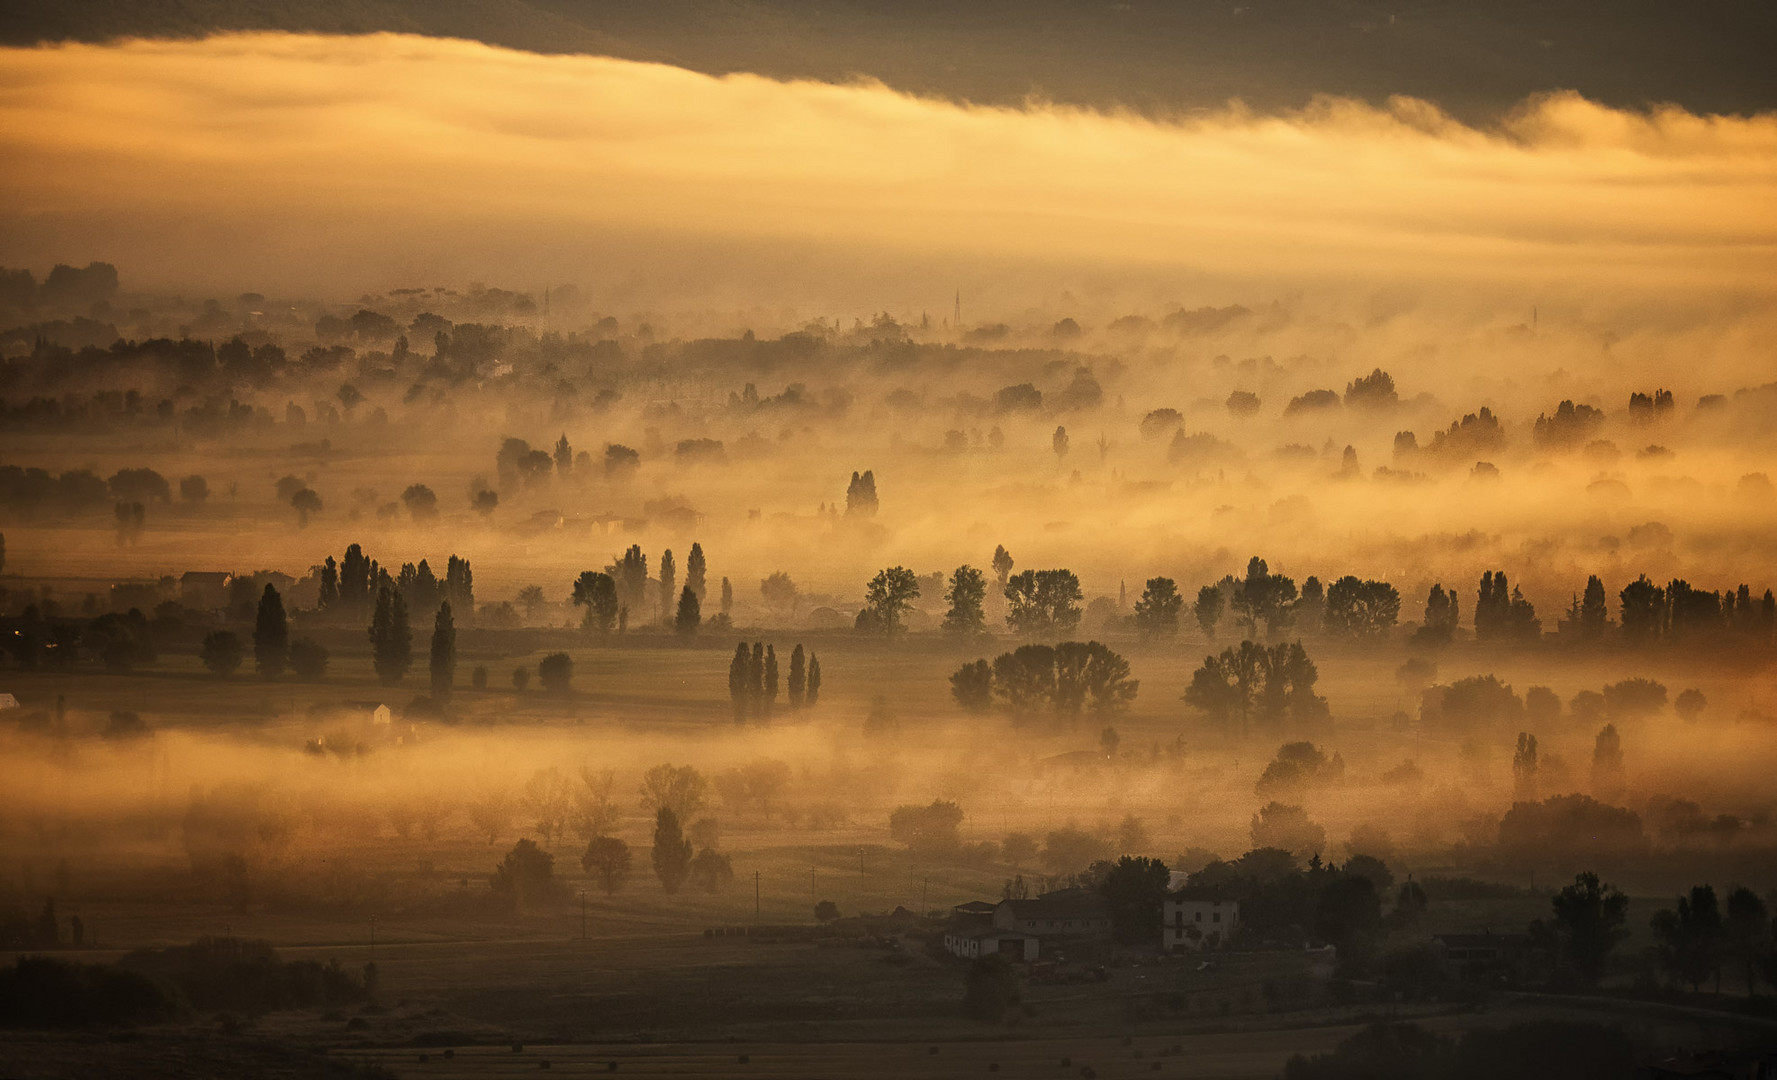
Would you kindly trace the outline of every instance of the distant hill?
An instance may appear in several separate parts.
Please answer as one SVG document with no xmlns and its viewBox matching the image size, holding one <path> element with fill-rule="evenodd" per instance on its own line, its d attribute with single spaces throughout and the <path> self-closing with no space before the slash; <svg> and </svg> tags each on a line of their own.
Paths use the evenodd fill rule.
<svg viewBox="0 0 1777 1080">
<path fill-rule="evenodd" d="M 1777 109 L 1777 5 L 1765 0 L 1228 0 L 1218 3 L 1078 0 L 423 0 L 11 0 L 0 9 L 0 42 L 98 41 L 121 36 L 197 36 L 216 30 L 277 30 L 352 33 L 384 30 L 463 38 L 545 53 L 592 53 L 664 61 L 712 74 L 737 71 L 832 80 L 865 75 L 907 91 L 987 103 L 1017 102 L 1032 94 L 1065 103 L 1130 108 L 1153 114 L 1220 104 L 1236 96 L 1261 109 L 1302 105 L 1317 91 L 1374 100 L 1398 93 L 1428 98 L 1469 119 L 1494 115 L 1539 90 L 1574 89 L 1605 103 L 1634 107 L 1668 101 L 1696 111 L 1746 113 Z"/>
</svg>

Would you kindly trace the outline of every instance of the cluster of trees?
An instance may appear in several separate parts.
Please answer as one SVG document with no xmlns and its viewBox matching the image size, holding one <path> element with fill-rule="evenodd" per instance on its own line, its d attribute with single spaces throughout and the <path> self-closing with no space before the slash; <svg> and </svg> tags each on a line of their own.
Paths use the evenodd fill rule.
<svg viewBox="0 0 1777 1080">
<path fill-rule="evenodd" d="M 952 697 L 968 712 L 985 713 L 997 703 L 1007 708 L 1017 721 L 1045 715 L 1071 719 L 1084 711 L 1097 716 L 1108 716 L 1125 709 L 1138 693 L 1139 680 L 1131 678 L 1127 660 L 1098 641 L 1065 641 L 1057 645 L 1026 644 L 997 657 L 990 663 L 983 658 L 964 665 L 950 677 Z"/>
<path fill-rule="evenodd" d="M 750 718 L 760 722 L 768 721 L 775 707 L 779 691 L 779 669 L 774 645 L 755 641 L 750 648 L 745 641 L 737 644 L 729 671 L 729 689 L 736 723 L 744 723 Z M 813 707 L 818 702 L 822 683 L 822 674 L 818 657 L 798 643 L 791 652 L 786 690 L 788 707 L 793 710 Z"/>
<path fill-rule="evenodd" d="M 1273 724 L 1287 720 L 1300 725 L 1324 721 L 1330 713 L 1325 698 L 1313 693 L 1319 673 L 1300 642 L 1267 646 L 1244 640 L 1240 645 L 1206 657 L 1195 673 L 1182 699 L 1219 724 L 1237 723 L 1243 731 L 1254 718 Z"/>
<path fill-rule="evenodd" d="M 1663 909 L 1652 916 L 1651 925 L 1656 939 L 1658 965 L 1673 985 L 1686 984 L 1695 992 L 1712 980 L 1715 992 L 1720 994 L 1724 969 L 1742 977 L 1748 995 L 1755 994 L 1761 981 L 1777 988 L 1777 927 L 1764 900 L 1751 889 L 1740 885 L 1730 890 L 1724 910 L 1712 885 L 1705 884 L 1692 887 L 1686 895 L 1677 898 L 1674 907 Z"/>
<path fill-rule="evenodd" d="M 627 630 L 632 612 L 648 612 L 649 588 L 653 585 L 658 612 L 650 620 L 688 637 L 697 635 L 703 623 L 702 607 L 708 590 L 706 557 L 700 543 L 693 543 L 686 559 L 684 585 L 679 587 L 677 562 L 671 549 L 664 550 L 658 565 L 658 580 L 649 578 L 647 556 L 638 545 L 633 545 L 602 571 L 583 571 L 573 584 L 571 594 L 572 605 L 585 608 L 581 627 L 602 634 Z M 732 587 L 723 579 L 721 626 L 726 626 L 728 609 L 732 602 Z"/>
</svg>

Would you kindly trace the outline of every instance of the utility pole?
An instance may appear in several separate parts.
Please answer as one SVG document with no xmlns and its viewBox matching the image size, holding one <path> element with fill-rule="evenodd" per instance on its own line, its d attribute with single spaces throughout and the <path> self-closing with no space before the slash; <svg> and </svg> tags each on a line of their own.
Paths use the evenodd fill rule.
<svg viewBox="0 0 1777 1080">
<path fill-rule="evenodd" d="M 581 936 L 583 941 L 587 939 L 588 933 L 587 910 L 587 899 L 585 891 L 583 889 L 580 893 L 582 922 L 581 928 L 582 932 Z"/>
<path fill-rule="evenodd" d="M 759 921 L 761 914 L 760 885 L 761 876 L 760 871 L 755 870 L 755 922 Z"/>
</svg>

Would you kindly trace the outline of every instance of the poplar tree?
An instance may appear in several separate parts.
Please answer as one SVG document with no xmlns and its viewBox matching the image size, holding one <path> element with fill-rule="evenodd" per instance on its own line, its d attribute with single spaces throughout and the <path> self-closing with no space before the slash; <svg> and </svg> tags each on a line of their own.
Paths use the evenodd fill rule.
<svg viewBox="0 0 1777 1080">
<path fill-rule="evenodd" d="M 674 612 L 674 602 L 677 592 L 677 580 L 676 565 L 672 551 L 668 549 L 663 552 L 659 566 L 660 604 L 660 623 L 671 623 Z"/>
<path fill-rule="evenodd" d="M 809 655 L 807 678 L 806 701 L 806 707 L 812 707 L 817 703 L 822 682 L 820 665 L 817 656 L 811 651 Z"/>
<path fill-rule="evenodd" d="M 764 715 L 769 716 L 775 704 L 779 687 L 779 669 L 774 647 L 767 644 L 765 651 L 762 703 L 762 711 Z"/>
<path fill-rule="evenodd" d="M 807 686 L 807 676 L 806 657 L 802 644 L 797 644 L 793 649 L 790 660 L 787 685 L 787 697 L 789 706 L 793 709 L 801 709 L 804 704 Z"/>
<path fill-rule="evenodd" d="M 707 594 L 706 574 L 707 570 L 705 555 L 700 543 L 694 542 L 687 557 L 686 564 L 686 586 L 692 590 L 701 605 Z"/>
<path fill-rule="evenodd" d="M 281 598 L 276 589 L 268 582 L 258 605 L 254 634 L 254 649 L 256 666 L 260 677 L 269 680 L 276 679 L 284 672 L 288 654 L 288 624 Z"/>
<path fill-rule="evenodd" d="M 412 663 L 412 642 L 406 603 L 399 591 L 387 584 L 377 591 L 376 605 L 369 633 L 373 648 L 373 665 L 380 682 L 387 687 L 401 683 Z"/>
<path fill-rule="evenodd" d="M 435 627 L 431 642 L 430 659 L 430 683 L 432 697 L 437 700 L 448 700 L 452 693 L 456 664 L 456 635 L 451 602 L 447 600 L 440 604 L 435 617 Z"/>
<path fill-rule="evenodd" d="M 729 670 L 729 686 L 735 721 L 740 723 L 745 721 L 748 711 L 748 692 L 751 666 L 748 646 L 744 641 L 738 644 Z"/>
</svg>

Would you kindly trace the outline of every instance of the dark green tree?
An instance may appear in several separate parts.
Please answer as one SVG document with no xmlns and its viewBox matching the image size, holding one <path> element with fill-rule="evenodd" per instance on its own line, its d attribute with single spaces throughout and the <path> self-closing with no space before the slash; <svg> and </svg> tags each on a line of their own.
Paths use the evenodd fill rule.
<svg viewBox="0 0 1777 1080">
<path fill-rule="evenodd" d="M 673 621 L 674 630 L 681 636 L 692 637 L 697 634 L 701 624 L 701 604 L 697 594 L 688 583 L 682 590 Z"/>
<path fill-rule="evenodd" d="M 494 893 L 519 911 L 524 911 L 534 902 L 548 899 L 559 890 L 554 874 L 553 856 L 540 848 L 530 838 L 521 838 L 505 856 L 489 880 Z"/>
<path fill-rule="evenodd" d="M 583 571 L 573 584 L 572 603 L 586 609 L 582 624 L 583 628 L 596 631 L 601 634 L 609 633 L 615 625 L 620 607 L 615 579 L 609 574 L 595 571 Z"/>
<path fill-rule="evenodd" d="M 339 594 L 340 602 L 349 610 L 360 609 L 370 603 L 373 578 L 370 559 L 366 559 L 359 544 L 352 544 L 347 549 L 340 565 Z"/>
<path fill-rule="evenodd" d="M 1184 600 L 1172 578 L 1157 577 L 1147 581 L 1142 595 L 1133 608 L 1136 628 L 1145 637 L 1151 639 L 1170 639 L 1176 635 Z"/>
<path fill-rule="evenodd" d="M 1055 647 L 1039 644 L 1026 644 L 995 658 L 992 667 L 992 685 L 994 694 L 1009 708 L 1015 718 L 1023 718 L 1053 709 L 1056 691 Z"/>
<path fill-rule="evenodd" d="M 822 683 L 822 675 L 818 657 L 811 651 L 809 656 L 806 697 L 805 703 L 807 707 L 812 707 L 817 703 Z"/>
<path fill-rule="evenodd" d="M 451 604 L 448 600 L 440 604 L 435 615 L 435 624 L 430 646 L 430 694 L 435 700 L 444 701 L 450 698 L 454 684 L 456 665 L 456 632 Z"/>
<path fill-rule="evenodd" d="M 993 685 L 991 668 L 986 660 L 982 659 L 965 664 L 950 676 L 951 693 L 953 698 L 965 711 L 982 714 L 991 708 L 993 700 Z"/>
<path fill-rule="evenodd" d="M 1755 993 L 1759 967 L 1772 953 L 1773 924 L 1767 906 L 1755 891 L 1744 886 L 1738 886 L 1729 893 L 1725 929 L 1726 944 L 1729 955 L 1742 966 L 1748 997 Z"/>
<path fill-rule="evenodd" d="M 779 669 L 773 644 L 766 644 L 762 673 L 762 680 L 760 701 L 762 713 L 768 718 L 774 709 L 779 690 Z"/>
<path fill-rule="evenodd" d="M 1260 623 L 1264 624 L 1266 635 L 1273 636 L 1290 625 L 1293 619 L 1293 603 L 1298 595 L 1294 580 L 1286 576 L 1271 574 L 1264 559 L 1254 556 L 1249 559 L 1246 576 L 1234 583 L 1231 605 L 1234 614 L 1245 623 L 1247 636 L 1258 639 Z"/>
<path fill-rule="evenodd" d="M 253 639 L 256 668 L 261 678 L 271 680 L 282 676 L 287 663 L 289 634 L 287 620 L 281 598 L 275 587 L 267 583 L 257 609 Z"/>
<path fill-rule="evenodd" d="M 205 667 L 218 676 L 227 677 L 240 667 L 244 658 L 244 649 L 238 635 L 229 630 L 215 630 L 208 633 L 202 641 L 200 656 Z"/>
<path fill-rule="evenodd" d="M 750 680 L 751 660 L 750 651 L 745 641 L 737 645 L 729 670 L 728 681 L 735 721 L 740 723 L 745 721 L 751 710 Z"/>
<path fill-rule="evenodd" d="M 1600 579 L 1595 575 L 1590 575 L 1577 610 L 1577 628 L 1584 641 L 1595 642 L 1602 639 L 1610 623 L 1605 589 Z"/>
<path fill-rule="evenodd" d="M 1718 992 L 1726 937 L 1719 903 L 1711 885 L 1700 885 L 1692 888 L 1687 896 L 1678 897 L 1676 908 L 1657 912 L 1650 923 L 1660 946 L 1661 965 L 1678 980 L 1690 984 L 1694 993 L 1712 976 L 1716 979 Z"/>
<path fill-rule="evenodd" d="M 943 619 L 943 629 L 948 633 L 960 636 L 975 636 L 985 632 L 985 616 L 983 606 L 986 594 L 986 580 L 981 571 L 967 565 L 958 567 L 953 573 L 944 597 L 950 605 Z"/>
<path fill-rule="evenodd" d="M 801 709 L 806 701 L 807 683 L 807 669 L 805 652 L 802 644 L 796 644 L 793 649 L 790 661 L 787 684 L 787 698 L 790 709 Z"/>
<path fill-rule="evenodd" d="M 1664 632 L 1665 590 L 1642 575 L 1619 592 L 1620 610 L 1619 620 L 1624 640 L 1631 645 L 1651 644 L 1659 639 Z"/>
<path fill-rule="evenodd" d="M 1394 626 L 1398 618 L 1400 599 L 1397 591 L 1386 582 L 1363 580 L 1347 574 L 1338 579 L 1326 590 L 1324 625 L 1329 634 L 1359 638 L 1376 638 Z"/>
<path fill-rule="evenodd" d="M 693 845 L 684 836 L 678 815 L 671 809 L 663 806 L 657 811 L 651 859 L 654 872 L 668 894 L 677 894 L 688 876 L 693 855 Z"/>
<path fill-rule="evenodd" d="M 1193 609 L 1193 614 L 1206 639 L 1214 640 L 1216 628 L 1221 618 L 1226 599 L 1221 590 L 1212 584 L 1200 587 Z"/>
<path fill-rule="evenodd" d="M 546 691 L 560 695 L 566 695 L 571 689 L 573 666 L 571 658 L 567 653 L 557 652 L 544 657 L 538 664 L 538 680 Z"/>
<path fill-rule="evenodd" d="M 920 593 L 917 575 L 905 567 L 896 566 L 882 570 L 868 584 L 866 592 L 866 606 L 858 613 L 857 628 L 888 636 L 897 635 L 904 630 L 904 616 Z"/>
<path fill-rule="evenodd" d="M 1026 570 L 1009 578 L 1003 591 L 1008 604 L 1007 625 L 1016 634 L 1032 637 L 1070 634 L 1079 623 L 1083 596 L 1077 577 L 1067 569 L 1039 571 Z"/>
<path fill-rule="evenodd" d="M 905 805 L 894 808 L 889 819 L 889 830 L 891 838 L 905 845 L 910 851 L 930 855 L 955 851 L 960 844 L 959 829 L 965 815 L 959 805 L 951 801 L 935 800 L 929 806 Z"/>
<path fill-rule="evenodd" d="M 608 896 L 617 894 L 628 881 L 631 871 L 631 854 L 629 846 L 621 839 L 605 836 L 596 836 L 590 840 L 581 860 L 583 868 L 588 875 L 595 878 Z"/>
<path fill-rule="evenodd" d="M 330 555 L 325 559 L 321 572 L 317 605 L 322 611 L 336 607 L 339 602 L 339 575 L 335 559 Z"/>
<path fill-rule="evenodd" d="M 995 575 L 998 586 L 1003 590 L 1007 583 L 1010 572 L 1015 564 L 1012 557 L 1003 545 L 998 545 L 992 558 L 990 565 Z"/>
<path fill-rule="evenodd" d="M 1586 872 L 1576 875 L 1573 884 L 1562 889 L 1552 900 L 1554 927 L 1562 959 L 1585 985 L 1594 984 L 1603 974 L 1611 953 L 1626 934 L 1623 929 L 1628 907 L 1628 897 L 1614 886 L 1602 883 L 1595 873 Z"/>
<path fill-rule="evenodd" d="M 701 605 L 707 594 L 707 567 L 705 555 L 700 543 L 694 541 L 688 554 L 686 562 L 686 586 L 692 590 Z"/>
<path fill-rule="evenodd" d="M 1434 584 L 1427 593 L 1421 626 L 1415 633 L 1413 640 L 1416 645 L 1433 648 L 1447 645 L 1452 642 L 1459 623 L 1459 600 L 1455 590 L 1445 591 L 1439 582 Z"/>
<path fill-rule="evenodd" d="M 666 549 L 661 556 L 659 567 L 660 623 L 669 624 L 673 622 L 677 595 L 677 568 L 671 549 Z"/>
<path fill-rule="evenodd" d="M 631 611 L 642 611 L 648 582 L 647 559 L 639 545 L 632 545 L 623 555 L 614 559 L 613 564 L 605 570 L 614 580 L 620 610 L 626 608 Z"/>
<path fill-rule="evenodd" d="M 412 663 L 412 635 L 409 627 L 406 601 L 398 591 L 391 587 L 385 586 L 378 589 L 375 609 L 369 633 L 373 649 L 373 667 L 383 686 L 396 686 L 403 680 Z"/>
<path fill-rule="evenodd" d="M 1160 940 L 1162 906 L 1169 888 L 1170 874 L 1166 864 L 1156 859 L 1125 855 L 1114 862 L 1101 862 L 1090 869 L 1089 874 L 1096 882 L 1097 891 L 1104 896 L 1110 907 L 1114 935 L 1120 941 L 1127 943 L 1145 943 Z"/>
<path fill-rule="evenodd" d="M 1130 678 L 1130 667 L 1125 658 L 1096 641 L 1086 642 L 1061 642 L 1054 650 L 1055 678 L 1054 704 L 1058 715 L 1074 716 L 1084 709 L 1101 718 L 1123 710 L 1136 696 L 1140 681 Z"/>
</svg>

